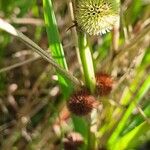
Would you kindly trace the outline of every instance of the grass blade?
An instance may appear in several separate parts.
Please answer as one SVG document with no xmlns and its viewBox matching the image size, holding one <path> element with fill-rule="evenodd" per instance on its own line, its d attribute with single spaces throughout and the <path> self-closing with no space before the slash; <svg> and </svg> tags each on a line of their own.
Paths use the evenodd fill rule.
<svg viewBox="0 0 150 150">
<path fill-rule="evenodd" d="M 64 76 L 67 78 L 77 86 L 81 86 L 81 84 L 79 80 L 74 77 L 68 72 L 66 71 L 56 63 L 54 59 L 45 51 L 41 48 L 35 43 L 30 39 L 22 33 L 14 28 L 12 25 L 1 19 L 0 20 L 0 29 L 5 30 L 3 31 L 7 32 L 12 35 L 20 39 L 21 40 L 29 47 L 37 53 L 43 58 L 47 61 Z"/>
<path fill-rule="evenodd" d="M 51 0 L 43 0 L 44 15 L 46 27 L 48 37 L 50 54 L 51 53 L 53 58 L 55 59 L 58 64 L 66 70 L 68 70 L 68 69 L 62 45 L 60 41 L 59 34 L 57 26 L 57 24 Z M 67 81 L 63 76 L 58 73 L 57 72 L 58 76 L 59 83 L 61 86 L 62 90 L 65 90 L 67 91 L 71 88 L 67 88 L 71 85 L 70 82 Z"/>
<path fill-rule="evenodd" d="M 113 150 L 116 149 L 114 150 L 118 150 L 122 149 L 123 150 L 132 148 L 134 147 L 135 149 L 137 145 L 140 144 L 139 141 L 139 137 L 143 135 L 145 133 L 150 130 L 150 125 L 146 122 L 144 122 L 142 123 L 128 133 L 116 142 L 116 143 L 113 147 Z M 110 149 L 111 150 L 112 150 L 112 148 Z"/>
<path fill-rule="evenodd" d="M 148 76 L 146 80 L 145 80 L 143 84 L 140 88 L 139 90 L 138 88 L 137 95 L 136 93 L 135 97 L 133 97 L 132 101 L 129 106 L 127 110 L 126 109 L 125 113 L 121 119 L 117 127 L 111 136 L 108 142 L 108 144 L 110 147 L 116 142 L 119 137 L 119 136 L 123 129 L 125 125 L 127 120 L 131 114 L 133 110 L 135 107 L 135 103 L 138 103 L 143 97 L 148 90 L 149 90 L 150 86 L 150 76 Z"/>
<path fill-rule="evenodd" d="M 144 121 L 144 118 L 140 115 L 142 114 L 140 114 L 136 116 L 131 120 L 134 120 L 125 126 L 125 130 L 120 134 L 124 135 L 127 134 L 129 132 L 134 128 Z M 150 116 L 150 104 L 147 106 L 146 107 L 143 111 L 146 117 L 149 118 Z"/>
</svg>

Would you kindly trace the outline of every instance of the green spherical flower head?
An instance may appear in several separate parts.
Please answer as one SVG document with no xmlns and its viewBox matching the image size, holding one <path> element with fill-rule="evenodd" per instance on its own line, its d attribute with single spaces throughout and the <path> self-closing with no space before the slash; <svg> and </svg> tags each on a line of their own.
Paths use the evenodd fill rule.
<svg viewBox="0 0 150 150">
<path fill-rule="evenodd" d="M 91 35 L 99 35 L 104 34 L 112 29 L 112 28 L 119 20 L 119 3 L 114 0 L 78 0 L 75 15 L 76 20 L 78 27 L 82 29 L 85 33 L 86 32 Z"/>
</svg>

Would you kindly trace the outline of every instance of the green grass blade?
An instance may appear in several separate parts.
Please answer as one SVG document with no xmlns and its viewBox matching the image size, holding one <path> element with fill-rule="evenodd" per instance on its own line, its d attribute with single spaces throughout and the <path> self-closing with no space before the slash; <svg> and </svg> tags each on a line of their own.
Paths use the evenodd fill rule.
<svg viewBox="0 0 150 150">
<path fill-rule="evenodd" d="M 67 70 L 68 70 L 68 69 L 62 45 L 60 41 L 59 34 L 57 26 L 57 24 L 51 0 L 43 0 L 44 15 L 46 27 L 48 38 L 50 50 L 50 54 L 51 53 L 53 58 L 55 58 L 56 62 L 62 67 Z M 61 85 L 62 89 L 63 90 L 69 91 L 67 90 L 71 89 L 67 87 L 71 85 L 70 82 L 67 81 L 63 76 L 58 73 L 59 84 Z"/>
<path fill-rule="evenodd" d="M 135 117 L 133 117 L 132 121 L 131 121 L 125 126 L 125 130 L 123 130 L 123 133 L 122 131 L 121 136 L 123 136 L 129 132 L 134 128 L 144 121 L 144 118 L 140 115 L 142 114 L 140 114 L 136 115 Z M 146 107 L 143 111 L 147 118 L 149 118 L 150 116 L 150 104 L 147 106 Z"/>
<path fill-rule="evenodd" d="M 119 136 L 123 129 L 126 123 L 126 122 L 131 114 L 133 110 L 135 107 L 135 102 L 138 103 L 143 97 L 148 90 L 149 90 L 150 86 L 150 76 L 148 76 L 146 80 L 145 80 L 143 84 L 140 88 L 135 96 L 136 97 L 133 97 L 132 101 L 129 106 L 127 110 L 125 112 L 119 123 L 117 127 L 111 136 L 108 142 L 108 144 L 110 147 L 116 142 L 119 137 Z M 129 90 L 128 92 L 130 92 Z"/>
<path fill-rule="evenodd" d="M 144 122 L 142 123 L 132 130 L 117 141 L 113 147 L 113 149 L 112 148 L 109 150 L 114 150 L 114 149 L 117 150 L 123 150 L 127 149 L 126 150 L 134 147 L 135 148 L 139 143 L 139 137 L 145 133 L 150 130 L 150 125 L 146 122 Z"/>
</svg>

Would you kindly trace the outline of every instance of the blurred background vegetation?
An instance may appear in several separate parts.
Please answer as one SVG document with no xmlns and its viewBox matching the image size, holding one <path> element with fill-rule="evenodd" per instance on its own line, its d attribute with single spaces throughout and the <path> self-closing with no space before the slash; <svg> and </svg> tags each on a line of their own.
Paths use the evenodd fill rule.
<svg viewBox="0 0 150 150">
<path fill-rule="evenodd" d="M 99 120 L 101 125 L 98 133 L 100 145 L 99 147 L 108 147 L 108 149 L 114 149 L 109 147 L 112 143 L 116 142 L 116 136 L 113 134 L 117 133 L 117 142 L 115 150 L 128 149 L 140 149 L 144 143 L 150 139 L 150 129 L 146 124 L 150 125 L 149 117 L 150 117 L 150 55 L 150 0 L 121 0 L 121 11 L 120 28 L 102 36 L 98 36 L 88 37 L 90 42 L 96 72 L 106 72 L 112 75 L 115 81 L 115 85 L 111 94 L 108 98 L 104 98 L 103 103 L 108 106 L 99 110 Z M 64 105 L 64 94 L 58 84 L 58 79 L 54 68 L 34 53 L 30 49 L 17 39 L 0 30 L 0 149 L 7 150 L 31 149 L 36 150 L 58 150 L 63 148 L 63 140 L 69 131 L 74 131 L 73 121 L 68 117 L 68 113 Z M 49 47 L 49 43 L 44 20 L 44 15 L 43 4 L 41 0 L 0 0 L 0 18 L 4 19 L 26 35 L 46 51 Z M 60 39 L 62 43 L 69 70 L 73 75 L 80 79 L 82 78 L 76 52 L 76 43 L 72 31 L 67 29 L 73 24 L 69 8 L 69 0 L 56 0 L 52 2 L 58 26 Z M 114 122 L 115 114 L 126 114 L 124 118 L 123 125 Z M 115 48 L 113 38 L 115 32 L 120 33 L 119 43 Z M 123 106 L 129 105 L 130 110 L 126 113 Z M 121 128 L 113 132 L 117 125 Z M 135 128 L 139 131 L 136 135 L 133 129 Z M 123 149 L 122 146 L 123 142 L 127 143 Z M 81 126 L 81 130 L 84 130 L 84 126 Z M 130 105 L 133 101 L 133 106 Z M 107 99 L 109 103 L 104 100 Z"/>
</svg>

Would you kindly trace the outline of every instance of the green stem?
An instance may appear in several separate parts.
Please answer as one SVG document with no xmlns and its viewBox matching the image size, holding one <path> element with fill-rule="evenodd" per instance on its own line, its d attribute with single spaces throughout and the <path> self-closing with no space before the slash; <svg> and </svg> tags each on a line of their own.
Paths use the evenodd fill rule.
<svg viewBox="0 0 150 150">
<path fill-rule="evenodd" d="M 95 77 L 93 61 L 91 51 L 88 45 L 88 43 L 87 39 L 86 34 L 82 33 L 78 33 L 78 38 L 79 52 L 80 56 L 83 69 L 84 78 L 85 82 L 85 86 L 89 89 L 91 93 L 94 93 L 95 89 L 95 83 L 96 85 Z M 92 149 L 96 147 L 95 133 L 91 132 L 91 127 L 92 119 L 91 117 L 88 125 L 88 149 Z"/>
<path fill-rule="evenodd" d="M 95 89 L 95 85 L 96 81 L 95 80 L 95 76 L 93 62 L 90 47 L 89 49 L 88 42 L 86 36 L 87 35 L 83 33 L 79 33 L 78 36 L 79 50 L 82 64 L 84 76 L 85 82 L 86 87 L 92 92 L 90 93 L 94 93 Z"/>
<path fill-rule="evenodd" d="M 0 29 L 1 29 L 18 38 L 21 40 L 29 47 L 35 52 L 37 53 L 43 58 L 51 64 L 55 69 L 69 80 L 76 86 L 79 87 L 81 86 L 81 82 L 73 76 L 67 71 L 63 69 L 60 65 L 58 65 L 55 61 L 49 54 L 50 53 L 48 53 L 41 48 L 35 43 L 21 32 L 17 30 L 10 24 L 2 19 L 0 19 Z"/>
</svg>

